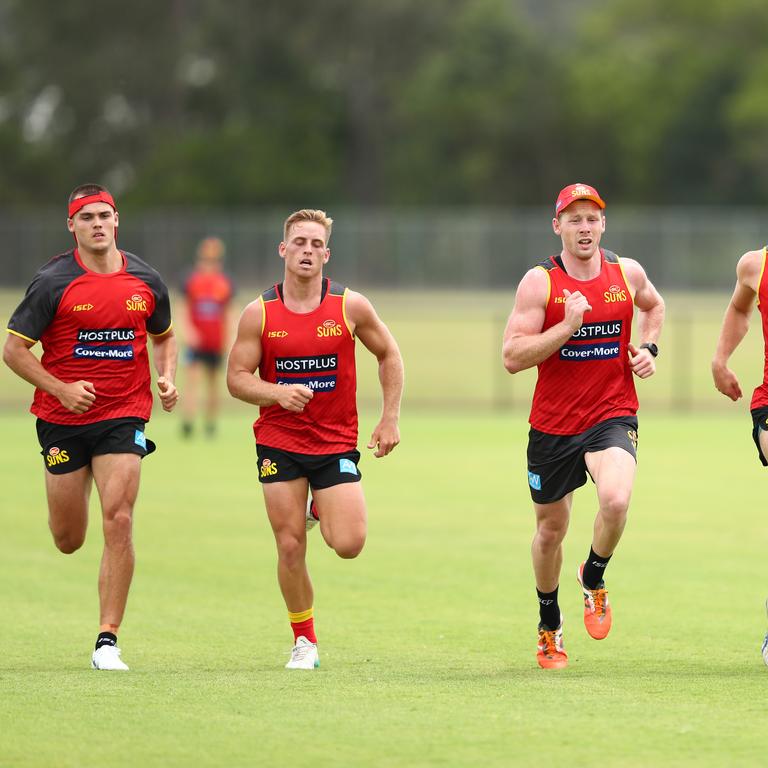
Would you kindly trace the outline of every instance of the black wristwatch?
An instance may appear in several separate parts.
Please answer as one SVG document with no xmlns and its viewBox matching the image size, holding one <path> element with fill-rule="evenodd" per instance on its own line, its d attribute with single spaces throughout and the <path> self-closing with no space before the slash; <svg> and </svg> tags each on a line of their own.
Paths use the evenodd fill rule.
<svg viewBox="0 0 768 768">
<path fill-rule="evenodd" d="M 652 343 L 644 343 L 640 345 L 640 349 L 647 349 L 655 359 L 657 357 L 659 352 L 657 344 L 650 342 Z"/>
</svg>

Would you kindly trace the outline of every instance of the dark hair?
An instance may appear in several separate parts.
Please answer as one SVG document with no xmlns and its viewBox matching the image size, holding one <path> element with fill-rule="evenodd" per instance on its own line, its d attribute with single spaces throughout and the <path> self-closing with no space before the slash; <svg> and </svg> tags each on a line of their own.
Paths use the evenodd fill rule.
<svg viewBox="0 0 768 768">
<path fill-rule="evenodd" d="M 75 199 L 86 196 L 99 193 L 100 192 L 109 192 L 106 188 L 100 185 L 93 183 L 87 183 L 76 187 L 69 196 L 68 203 L 72 203 Z"/>
</svg>

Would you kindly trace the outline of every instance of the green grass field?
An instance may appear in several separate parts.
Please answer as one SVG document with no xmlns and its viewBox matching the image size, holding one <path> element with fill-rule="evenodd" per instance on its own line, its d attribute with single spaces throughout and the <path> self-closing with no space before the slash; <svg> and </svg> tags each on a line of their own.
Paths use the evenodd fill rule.
<svg viewBox="0 0 768 768">
<path fill-rule="evenodd" d="M 96 673 L 87 667 L 98 620 L 95 581 L 101 546 L 97 506 L 85 548 L 71 557 L 57 553 L 48 536 L 40 461 L 31 416 L 4 414 L 0 559 L 3 611 L 0 675 L 0 766 L 497 766 L 547 764 L 656 765 L 765 765 L 765 696 L 768 673 L 758 653 L 766 622 L 762 604 L 768 590 L 764 568 L 767 537 L 762 502 L 763 472 L 754 457 L 745 416 L 646 416 L 641 419 L 640 467 L 628 530 L 607 576 L 614 608 L 614 630 L 605 642 L 590 641 L 581 623 L 581 600 L 573 575 L 589 544 L 596 499 L 590 485 L 578 494 L 566 547 L 561 595 L 571 667 L 558 673 L 538 670 L 534 655 L 537 616 L 529 556 L 533 524 L 524 471 L 525 414 L 405 413 L 401 447 L 385 460 L 362 460 L 370 512 L 370 540 L 358 561 L 339 561 L 313 530 L 310 551 L 322 665 L 315 673 L 283 670 L 292 639 L 274 578 L 274 550 L 256 478 L 247 412 L 227 414 L 216 442 L 178 440 L 176 418 L 158 414 L 147 431 L 160 448 L 146 463 L 136 518 L 137 572 L 120 641 L 130 673 Z M 368 434 L 376 416 L 364 412 L 360 432 Z"/>
<path fill-rule="evenodd" d="M 250 409 L 230 401 L 216 442 L 178 440 L 178 418 L 157 412 L 147 431 L 160 448 L 146 463 L 136 518 L 137 571 L 120 642 L 131 671 L 125 675 L 92 672 L 88 663 L 97 627 L 96 575 L 101 546 L 97 504 L 85 549 L 70 557 L 56 552 L 47 529 L 41 463 L 27 406 L 32 391 L 0 365 L 0 421 L 5 449 L 0 467 L 0 579 L 3 611 L 0 633 L 0 766 L 382 766 L 491 766 L 598 763 L 605 766 L 765 765 L 767 671 L 758 653 L 766 622 L 763 605 L 768 589 L 764 565 L 768 533 L 762 505 L 765 476 L 753 453 L 747 403 L 729 404 L 710 385 L 709 364 L 727 296 L 670 296 L 658 376 L 640 384 L 640 467 L 627 532 L 607 574 L 615 618 L 611 636 L 598 644 L 583 630 L 575 567 L 588 551 L 596 501 L 591 485 L 579 491 L 566 547 L 561 595 L 570 668 L 546 673 L 535 665 L 537 611 L 528 549 L 534 526 L 525 473 L 526 416 L 533 376 L 506 377 L 499 362 L 500 336 L 512 297 L 500 294 L 372 295 L 400 342 L 408 370 L 400 448 L 386 460 L 363 459 L 362 468 L 370 512 L 370 541 L 358 561 L 340 561 L 312 531 L 310 551 L 322 667 L 312 674 L 283 670 L 292 640 L 276 583 L 274 547 L 254 470 Z M 732 362 L 747 394 L 761 377 L 761 334 L 754 328 Z M 376 371 L 370 356 L 359 354 L 360 398 L 364 405 L 376 401 Z M 361 443 L 375 424 L 375 410 L 366 407 L 361 420 Z M 0 304 L 6 317 L 18 299 L 18 292 L 4 292 Z"/>
</svg>

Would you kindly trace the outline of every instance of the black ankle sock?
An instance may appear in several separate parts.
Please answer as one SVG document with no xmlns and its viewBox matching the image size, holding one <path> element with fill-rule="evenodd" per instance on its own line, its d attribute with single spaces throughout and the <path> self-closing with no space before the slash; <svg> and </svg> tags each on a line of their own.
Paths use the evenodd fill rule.
<svg viewBox="0 0 768 768">
<path fill-rule="evenodd" d="M 114 633 L 106 632 L 100 632 L 97 638 L 95 646 L 96 650 L 105 645 L 109 645 L 114 646 L 117 644 L 117 637 Z"/>
<path fill-rule="evenodd" d="M 603 557 L 596 554 L 591 547 L 590 552 L 583 569 L 582 580 L 585 586 L 589 589 L 597 589 L 599 584 L 603 581 L 605 569 L 612 556 Z"/>
<path fill-rule="evenodd" d="M 539 602 L 540 623 L 545 625 L 549 630 L 554 630 L 558 628 L 560 623 L 560 611 L 558 603 L 558 591 L 559 587 L 556 587 L 554 591 L 548 593 L 542 592 L 537 588 L 536 590 Z"/>
</svg>

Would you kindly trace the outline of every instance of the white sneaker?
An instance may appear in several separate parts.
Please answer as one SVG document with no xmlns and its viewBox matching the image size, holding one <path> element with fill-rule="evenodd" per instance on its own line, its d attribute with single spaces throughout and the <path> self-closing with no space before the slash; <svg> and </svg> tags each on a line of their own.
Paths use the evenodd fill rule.
<svg viewBox="0 0 768 768">
<path fill-rule="evenodd" d="M 766 634 L 762 646 L 761 650 L 763 659 L 766 665 L 768 665 L 768 634 Z M 766 609 L 768 612 L 768 599 L 766 602 Z"/>
<path fill-rule="evenodd" d="M 306 525 L 305 530 L 309 531 L 313 529 L 319 521 L 316 512 L 316 505 L 313 512 L 313 505 L 314 503 L 311 495 L 310 495 L 307 502 L 306 513 Z"/>
<path fill-rule="evenodd" d="M 129 667 L 120 659 L 121 651 L 117 646 L 107 645 L 103 645 L 93 652 L 92 659 L 92 668 L 99 670 L 122 671 L 129 671 Z"/>
<path fill-rule="evenodd" d="M 318 650 L 316 644 L 311 642 L 305 636 L 299 636 L 296 641 L 291 653 L 291 658 L 286 665 L 285 669 L 304 669 L 309 670 L 314 669 L 320 666 Z"/>
</svg>

